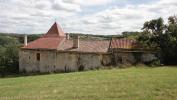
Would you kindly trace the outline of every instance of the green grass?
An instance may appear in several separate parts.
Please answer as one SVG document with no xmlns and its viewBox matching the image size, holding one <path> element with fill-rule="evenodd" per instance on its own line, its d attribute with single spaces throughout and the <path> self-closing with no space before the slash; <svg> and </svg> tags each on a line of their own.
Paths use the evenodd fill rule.
<svg viewBox="0 0 177 100">
<path fill-rule="evenodd" d="M 130 100 L 173 100 L 177 99 L 177 67 L 160 67 L 156 68 L 138 67 L 139 68 L 132 67 L 134 68 L 120 69 L 101 70 L 95 71 L 80 72 L 61 74 L 53 74 L 47 75 L 31 76 L 11 78 L 0 78 L 0 100 L 58 100 L 112 100 L 116 100 L 121 99 Z"/>
</svg>

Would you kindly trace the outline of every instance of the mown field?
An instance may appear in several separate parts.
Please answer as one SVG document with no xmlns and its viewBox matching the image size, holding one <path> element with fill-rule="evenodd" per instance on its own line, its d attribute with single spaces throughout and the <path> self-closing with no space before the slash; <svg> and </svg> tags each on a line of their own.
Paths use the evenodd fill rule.
<svg viewBox="0 0 177 100">
<path fill-rule="evenodd" d="M 111 69 L 92 71 L 83 72 L 79 72 L 60 74 L 41 75 L 35 76 L 26 76 L 10 78 L 0 78 L 0 100 L 116 100 L 120 99 L 123 100 L 177 100 L 177 67 L 159 67 L 155 68 L 141 67 L 136 67 L 138 68 L 132 67 L 134 68 L 120 69 Z"/>
</svg>

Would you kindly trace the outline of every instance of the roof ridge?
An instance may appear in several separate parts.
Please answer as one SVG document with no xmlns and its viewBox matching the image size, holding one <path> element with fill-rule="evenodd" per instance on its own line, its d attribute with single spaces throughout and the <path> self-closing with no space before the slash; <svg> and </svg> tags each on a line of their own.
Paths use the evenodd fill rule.
<svg viewBox="0 0 177 100">
<path fill-rule="evenodd" d="M 60 49 L 60 48 L 64 43 L 66 39 L 67 38 L 63 38 L 58 45 L 57 50 Z"/>
<path fill-rule="evenodd" d="M 48 31 L 43 37 L 65 37 L 66 36 L 64 32 L 63 31 L 63 30 L 59 24 L 56 23 L 58 22 L 55 22 Z"/>
</svg>

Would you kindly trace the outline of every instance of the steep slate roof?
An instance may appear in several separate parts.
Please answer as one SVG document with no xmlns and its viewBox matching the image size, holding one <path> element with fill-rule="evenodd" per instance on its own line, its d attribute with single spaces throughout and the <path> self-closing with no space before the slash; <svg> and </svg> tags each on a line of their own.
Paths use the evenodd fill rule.
<svg viewBox="0 0 177 100">
<path fill-rule="evenodd" d="M 62 44 L 58 49 L 60 51 L 71 51 L 84 52 L 88 52 L 95 53 L 99 52 L 100 53 L 104 53 L 108 52 L 108 50 L 110 42 L 109 40 L 80 40 L 79 43 L 79 48 L 73 48 L 73 40 L 71 39 L 69 40 L 65 40 Z"/>
<path fill-rule="evenodd" d="M 27 46 L 22 47 L 22 49 L 53 49 L 51 50 L 55 49 L 56 50 L 61 42 L 65 39 L 65 34 L 60 26 L 55 22 L 46 34 L 40 38 L 36 40 L 29 43 L 28 44 Z"/>
<path fill-rule="evenodd" d="M 114 48 L 127 49 L 131 49 L 135 47 L 136 43 L 136 41 L 134 40 L 124 38 L 122 39 L 112 39 L 111 43 L 110 48 Z"/>
</svg>

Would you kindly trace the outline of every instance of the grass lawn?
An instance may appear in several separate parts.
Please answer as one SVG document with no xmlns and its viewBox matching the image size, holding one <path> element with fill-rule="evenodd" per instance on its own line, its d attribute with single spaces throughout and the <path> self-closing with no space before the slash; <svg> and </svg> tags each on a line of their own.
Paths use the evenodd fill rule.
<svg viewBox="0 0 177 100">
<path fill-rule="evenodd" d="M 37 100 L 35 99 L 42 100 L 111 100 L 116 100 L 120 99 L 131 100 L 170 100 L 177 100 L 177 67 L 160 67 L 156 68 L 138 67 L 139 68 L 132 67 L 134 68 L 120 69 L 100 70 L 94 71 L 80 72 L 61 74 L 40 75 L 36 76 L 28 76 L 12 78 L 0 78 L 0 100 Z"/>
</svg>

